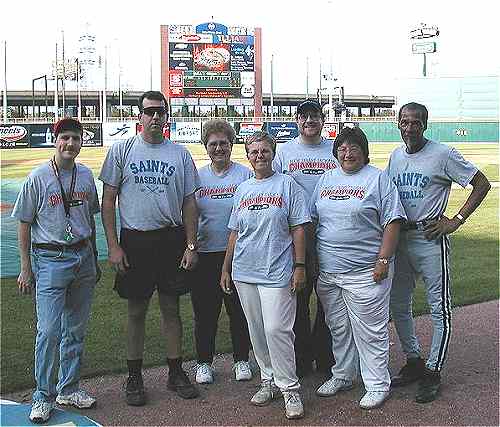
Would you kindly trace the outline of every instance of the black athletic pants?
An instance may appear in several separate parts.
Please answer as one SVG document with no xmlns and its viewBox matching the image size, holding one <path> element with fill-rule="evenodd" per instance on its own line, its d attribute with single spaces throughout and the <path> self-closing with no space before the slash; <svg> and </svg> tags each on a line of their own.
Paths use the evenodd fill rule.
<svg viewBox="0 0 500 427">
<path fill-rule="evenodd" d="M 334 357 L 332 351 L 332 344 L 330 332 L 325 322 L 325 317 L 323 309 L 319 299 L 317 299 L 317 312 L 313 327 L 311 332 L 310 310 L 309 307 L 310 298 L 313 291 L 316 287 L 318 270 L 316 257 L 308 251 L 306 254 L 306 265 L 307 283 L 306 288 L 297 293 L 297 306 L 296 317 L 294 326 L 295 340 L 295 349 L 297 372 L 302 375 L 310 371 L 313 359 L 315 360 L 317 369 L 323 371 L 327 371 L 334 363 Z"/>
<path fill-rule="evenodd" d="M 193 276 L 194 282 L 192 287 L 191 296 L 195 319 L 195 339 L 198 363 L 211 363 L 215 352 L 215 342 L 218 322 L 223 300 L 229 319 L 230 332 L 232 341 L 234 361 L 248 361 L 250 343 L 247 322 L 241 306 L 237 292 L 234 287 L 232 295 L 225 294 L 219 286 L 221 273 L 225 252 L 216 252 L 212 253 L 199 253 L 199 261 Z"/>
</svg>

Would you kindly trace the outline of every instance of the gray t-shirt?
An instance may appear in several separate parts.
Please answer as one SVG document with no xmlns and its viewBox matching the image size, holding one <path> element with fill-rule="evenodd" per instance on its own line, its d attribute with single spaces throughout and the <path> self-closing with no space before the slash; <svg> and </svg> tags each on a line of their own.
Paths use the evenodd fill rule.
<svg viewBox="0 0 500 427">
<path fill-rule="evenodd" d="M 391 221 L 406 218 L 396 187 L 391 181 L 386 174 L 376 167 L 366 165 L 359 171 L 353 174 L 348 174 L 340 168 L 330 171 L 321 177 L 313 193 L 310 206 L 311 218 L 318 223 L 316 230 L 317 248 L 320 270 L 332 273 L 348 273 L 362 271 L 375 266 L 382 241 L 384 229 Z"/>
<path fill-rule="evenodd" d="M 75 188 L 73 195 L 73 199 L 82 201 L 81 205 L 70 207 L 70 218 L 66 217 L 60 186 L 50 162 L 47 162 L 34 169 L 27 178 L 18 196 L 11 216 L 23 222 L 31 223 L 31 241 L 34 243 L 73 244 L 92 236 L 91 217 L 100 210 L 96 187 L 91 170 L 82 164 L 77 164 Z M 72 171 L 59 168 L 60 177 L 65 193 L 69 196 Z M 66 227 L 69 221 L 74 239 L 69 243 L 64 239 Z"/>
<path fill-rule="evenodd" d="M 464 187 L 468 185 L 478 170 L 474 165 L 464 159 L 455 148 L 429 140 L 418 153 L 408 154 L 404 145 L 395 149 L 391 155 L 386 171 L 397 187 L 400 197 L 409 221 L 415 222 L 439 217 L 445 212 L 447 205 L 452 183 L 455 182 Z"/>
<path fill-rule="evenodd" d="M 160 144 L 152 144 L 145 142 L 140 134 L 125 141 L 117 142 L 110 147 L 103 165 L 99 179 L 106 184 L 119 188 L 118 196 L 121 227 L 142 231 L 153 230 L 169 226 L 177 226 L 182 225 L 182 207 L 184 198 L 194 193 L 200 186 L 199 177 L 195 166 L 190 154 L 187 149 L 168 140 Z"/>
<path fill-rule="evenodd" d="M 233 207 L 228 227 L 238 232 L 234 253 L 232 268 L 232 279 L 236 281 L 271 287 L 284 287 L 289 285 L 293 271 L 293 245 L 290 227 L 311 222 L 304 194 L 301 188 L 291 177 L 279 173 L 275 173 L 266 179 L 259 179 L 251 178 L 241 184 L 236 190 Z"/>
<path fill-rule="evenodd" d="M 198 170 L 202 187 L 196 192 L 196 197 L 199 213 L 198 238 L 199 252 L 217 252 L 226 250 L 228 238 L 230 232 L 227 226 L 233 205 L 234 195 L 239 184 L 251 177 L 252 173 L 249 168 L 238 163 L 233 162 L 228 170 L 222 175 L 216 175 L 213 171 L 211 165 L 207 165 Z"/>
<path fill-rule="evenodd" d="M 273 161 L 273 169 L 278 172 L 292 176 L 297 183 L 301 186 L 305 193 L 308 202 L 320 177 L 327 171 L 338 167 L 338 162 L 332 155 L 333 141 L 322 139 L 319 145 L 312 145 L 304 144 L 299 136 L 293 140 L 277 145 L 276 155 Z"/>
</svg>

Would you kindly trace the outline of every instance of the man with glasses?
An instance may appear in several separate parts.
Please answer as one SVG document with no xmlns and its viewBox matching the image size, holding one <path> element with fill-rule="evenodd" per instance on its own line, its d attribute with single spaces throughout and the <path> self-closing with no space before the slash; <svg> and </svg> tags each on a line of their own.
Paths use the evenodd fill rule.
<svg viewBox="0 0 500 427">
<path fill-rule="evenodd" d="M 278 145 L 272 167 L 275 171 L 291 175 L 304 190 L 307 197 L 311 196 L 320 177 L 326 170 L 337 168 L 337 162 L 332 153 L 333 142 L 322 138 L 321 134 L 324 123 L 324 117 L 321 105 L 315 100 L 306 99 L 297 106 L 297 122 L 300 136 L 283 144 Z M 316 284 L 318 271 L 315 240 L 313 230 L 309 230 L 306 241 L 306 263 L 307 287 L 297 294 L 297 311 L 294 327 L 297 374 L 300 378 L 312 371 L 312 361 L 316 360 L 316 369 L 329 374 L 334 361 L 331 346 L 331 335 L 325 323 L 324 313 L 321 304 L 318 299 L 316 319 L 311 333 L 309 303 L 312 291 Z"/>
<path fill-rule="evenodd" d="M 99 201 L 91 169 L 75 162 L 82 145 L 83 128 L 80 122 L 71 118 L 65 118 L 54 124 L 55 150 L 54 157 L 31 172 L 19 193 L 12 215 L 19 220 L 18 230 L 21 270 L 18 280 L 19 289 L 22 294 L 29 294 L 33 285 L 36 293 L 37 332 L 35 346 L 35 374 L 36 388 L 29 417 L 32 422 L 43 423 L 49 419 L 54 406 L 54 397 L 57 404 L 74 406 L 81 409 L 93 407 L 97 400 L 79 388 L 80 370 L 86 332 L 95 285 L 101 276 L 97 263 L 94 216 L 99 210 Z M 55 364 L 58 354 L 59 370 L 57 385 L 53 381 Z"/>
<path fill-rule="evenodd" d="M 392 387 L 403 386 L 419 380 L 416 399 L 419 404 L 434 401 L 440 389 L 440 372 L 446 359 L 451 332 L 450 274 L 449 268 L 450 246 L 448 235 L 456 231 L 479 206 L 491 187 L 486 177 L 454 148 L 425 138 L 423 132 L 427 129 L 428 111 L 424 105 L 412 102 L 400 108 L 398 127 L 405 145 L 395 149 L 390 158 L 387 172 L 397 187 L 408 221 L 402 225 L 399 243 L 396 253 L 395 270 L 391 293 L 391 312 L 402 347 L 408 362 L 392 380 Z M 416 275 L 421 275 L 426 288 L 433 326 L 433 333 L 430 351 L 427 361 L 423 359 L 419 343 L 416 336 L 412 312 L 412 299 Z M 472 191 L 463 205 L 451 219 L 444 215 L 453 181 L 465 188 L 470 183 Z"/>
<path fill-rule="evenodd" d="M 99 178 L 103 182 L 102 217 L 107 241 L 109 261 L 116 271 L 115 288 L 119 296 L 128 300 L 127 359 L 129 374 L 126 387 L 126 401 L 129 405 L 138 406 L 144 405 L 146 401 L 142 376 L 145 327 L 145 318 L 151 296 L 157 289 L 162 319 L 162 327 L 167 343 L 167 361 L 169 372 L 167 387 L 185 399 L 196 398 L 199 394 L 182 368 L 182 328 L 176 279 L 179 275 L 178 267 L 188 270 L 193 269 L 197 261 L 197 234 L 198 212 L 194 193 L 200 186 L 199 179 L 194 163 L 187 149 L 163 138 L 163 128 L 168 118 L 168 103 L 161 92 L 148 91 L 139 98 L 140 122 L 143 128 L 141 133 L 125 141 L 114 144 L 109 150 Z M 120 216 L 120 242 L 117 237 L 115 219 L 115 204 L 117 196 Z"/>
</svg>

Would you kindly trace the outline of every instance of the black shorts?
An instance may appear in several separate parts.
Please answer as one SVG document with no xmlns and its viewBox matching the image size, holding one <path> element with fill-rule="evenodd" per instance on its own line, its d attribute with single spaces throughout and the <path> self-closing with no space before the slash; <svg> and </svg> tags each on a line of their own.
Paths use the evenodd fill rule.
<svg viewBox="0 0 500 427">
<path fill-rule="evenodd" d="M 147 231 L 138 231 L 122 228 L 120 234 L 120 244 L 126 255 L 130 266 L 125 273 L 116 275 L 114 288 L 121 297 L 127 299 L 149 299 L 156 288 L 161 293 L 169 295 L 179 295 L 187 292 L 182 283 L 185 270 L 179 268 L 186 246 L 185 232 L 183 227 L 167 227 L 162 229 Z"/>
</svg>

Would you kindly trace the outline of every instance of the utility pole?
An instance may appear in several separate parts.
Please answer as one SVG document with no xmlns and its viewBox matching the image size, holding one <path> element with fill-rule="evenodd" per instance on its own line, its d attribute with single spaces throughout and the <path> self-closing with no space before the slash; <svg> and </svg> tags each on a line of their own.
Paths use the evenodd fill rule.
<svg viewBox="0 0 500 427">
<path fill-rule="evenodd" d="M 307 55 L 306 60 L 306 99 L 309 99 L 309 58 Z"/>
<path fill-rule="evenodd" d="M 59 118 L 59 113 L 58 108 L 59 110 L 58 102 L 59 88 L 58 83 L 59 85 L 58 61 L 58 46 L 56 41 L 55 48 L 55 88 L 54 101 L 55 117 L 55 121 L 57 122 Z"/>
<path fill-rule="evenodd" d="M 64 34 L 64 30 L 60 30 L 62 31 L 62 101 L 63 113 L 63 117 L 66 117 L 66 112 L 65 93 L 65 76 L 66 78 L 65 71 L 65 49 Z"/>
<path fill-rule="evenodd" d="M 273 85 L 273 70 L 274 54 L 272 54 L 271 57 L 271 65 L 270 69 L 271 73 L 270 92 L 270 100 L 271 116 L 271 120 L 275 119 L 274 118 L 274 104 Z"/>
</svg>

